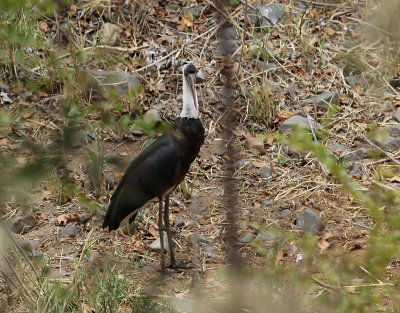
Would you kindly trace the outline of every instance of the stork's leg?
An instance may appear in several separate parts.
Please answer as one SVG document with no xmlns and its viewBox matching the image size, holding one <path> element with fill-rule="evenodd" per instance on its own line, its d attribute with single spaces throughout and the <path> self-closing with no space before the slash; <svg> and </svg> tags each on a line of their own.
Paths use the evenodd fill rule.
<svg viewBox="0 0 400 313">
<path fill-rule="evenodd" d="M 163 217 L 163 204 L 162 197 L 159 197 L 159 218 L 158 223 L 160 243 L 161 261 L 161 272 L 162 274 L 166 273 L 166 270 L 164 258 L 164 248 L 163 229 L 163 221 L 162 223 Z"/>
<path fill-rule="evenodd" d="M 165 199 L 164 212 L 164 223 L 166 230 L 168 240 L 170 255 L 171 264 L 170 265 L 171 268 L 175 268 L 176 266 L 176 262 L 174 254 L 173 243 L 170 227 L 169 212 L 169 195 L 167 195 Z"/>
</svg>

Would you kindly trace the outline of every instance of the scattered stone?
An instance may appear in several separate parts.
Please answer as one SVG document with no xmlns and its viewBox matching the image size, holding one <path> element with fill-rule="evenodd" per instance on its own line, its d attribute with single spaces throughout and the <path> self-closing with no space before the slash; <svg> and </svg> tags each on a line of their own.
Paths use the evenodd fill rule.
<svg viewBox="0 0 400 313">
<path fill-rule="evenodd" d="M 282 19 L 285 12 L 284 9 L 283 5 L 279 4 L 272 4 L 270 5 L 257 7 L 258 12 L 255 12 L 255 10 L 249 10 L 249 16 L 250 20 L 254 23 L 257 23 L 257 20 L 263 26 L 271 26 L 275 25 Z"/>
<path fill-rule="evenodd" d="M 102 94 L 110 92 L 123 98 L 129 98 L 131 91 L 133 91 L 141 88 L 141 84 L 140 80 L 136 74 L 125 72 L 108 71 L 98 70 L 87 70 L 83 72 L 88 76 L 87 79 L 89 86 L 95 94 Z"/>
<path fill-rule="evenodd" d="M 32 228 L 38 224 L 36 223 L 38 223 L 33 215 L 28 215 L 26 216 L 21 218 L 14 222 L 12 226 L 11 227 L 11 231 L 18 234 L 27 232 Z"/>
<path fill-rule="evenodd" d="M 167 11 L 171 12 L 175 12 L 179 10 L 180 8 L 180 6 L 176 4 L 172 4 L 171 3 L 167 4 L 165 8 L 166 8 Z"/>
<path fill-rule="evenodd" d="M 1 91 L 0 94 L 0 99 L 2 104 L 9 104 L 13 103 L 13 101 L 8 95 L 8 93 Z"/>
<path fill-rule="evenodd" d="M 368 85 L 368 83 L 365 78 L 360 75 L 351 75 L 353 76 L 349 76 L 345 77 L 345 80 L 349 86 L 354 87 L 358 85 L 358 86 L 367 87 Z"/>
<path fill-rule="evenodd" d="M 396 110 L 393 115 L 393 118 L 398 122 L 400 122 L 400 108 L 396 109 Z"/>
<path fill-rule="evenodd" d="M 327 91 L 322 92 L 322 93 L 307 100 L 306 103 L 314 105 L 321 107 L 321 106 L 324 107 L 328 105 L 337 105 L 339 101 L 339 99 L 337 93 L 328 91 Z"/>
<path fill-rule="evenodd" d="M 41 258 L 43 255 L 44 254 L 40 251 L 35 249 L 33 249 L 29 254 L 30 257 L 35 258 Z"/>
<path fill-rule="evenodd" d="M 206 247 L 202 249 L 202 252 L 209 255 L 214 253 L 216 251 L 216 247 L 214 246 L 209 246 L 211 247 Z"/>
<path fill-rule="evenodd" d="M 354 163 L 349 173 L 351 174 L 349 175 L 356 175 L 361 177 L 363 174 L 362 168 L 356 163 Z"/>
<path fill-rule="evenodd" d="M 279 218 L 281 218 L 281 219 L 292 215 L 294 213 L 289 209 L 284 209 L 280 211 L 279 214 Z"/>
<path fill-rule="evenodd" d="M 263 230 L 257 235 L 256 239 L 263 241 L 272 241 L 274 240 L 281 235 L 281 233 L 276 231 L 267 230 Z"/>
<path fill-rule="evenodd" d="M 183 227 L 185 224 L 185 222 L 181 220 L 177 220 L 179 221 L 175 221 L 173 225 L 173 229 L 174 227 L 175 229 Z"/>
<path fill-rule="evenodd" d="M 261 140 L 256 137 L 252 137 L 251 135 L 246 135 L 246 145 L 249 150 L 256 154 L 265 154 L 265 151 L 264 144 Z"/>
<path fill-rule="evenodd" d="M 133 134 L 126 134 L 124 135 L 124 139 L 125 139 L 130 142 L 134 142 L 138 140 L 137 139 Z"/>
<path fill-rule="evenodd" d="M 272 167 L 268 166 L 264 166 L 260 168 L 259 167 L 259 172 L 260 176 L 264 179 L 268 179 L 267 180 L 272 178 Z"/>
<path fill-rule="evenodd" d="M 197 241 L 198 243 L 211 244 L 213 243 L 213 241 L 204 237 L 200 236 L 197 238 Z"/>
<path fill-rule="evenodd" d="M 31 239 L 24 239 L 19 242 L 19 245 L 22 249 L 30 251 L 31 250 L 35 250 L 37 246 L 38 246 L 40 242 L 39 240 Z"/>
<path fill-rule="evenodd" d="M 168 297 L 165 299 L 169 301 L 168 302 L 177 312 L 183 312 L 187 313 L 194 312 L 198 312 L 199 306 L 198 302 L 194 304 L 188 300 L 184 298 L 174 297 Z"/>
<path fill-rule="evenodd" d="M 263 208 L 271 206 L 273 204 L 273 200 L 267 200 L 262 202 L 262 206 Z"/>
<path fill-rule="evenodd" d="M 89 219 L 89 217 L 87 213 L 85 212 L 84 212 L 80 215 L 79 220 L 79 224 L 83 224 L 87 222 Z"/>
<path fill-rule="evenodd" d="M 273 73 L 275 72 L 278 67 L 275 63 L 273 63 L 266 61 L 258 59 L 257 62 L 257 66 L 260 71 L 267 71 Z"/>
<path fill-rule="evenodd" d="M 114 180 L 110 177 L 107 175 L 105 175 L 106 185 L 106 189 L 109 190 L 113 190 L 114 188 Z"/>
<path fill-rule="evenodd" d="M 103 43 L 113 46 L 120 38 L 120 33 L 122 32 L 122 28 L 119 26 L 115 24 L 109 23 L 104 23 L 101 27 L 99 33 L 101 39 Z"/>
<path fill-rule="evenodd" d="M 240 240 L 241 243 L 249 243 L 254 239 L 254 235 L 252 233 L 248 232 L 244 234 Z"/>
<path fill-rule="evenodd" d="M 392 152 L 400 149 L 400 138 L 398 137 L 393 137 L 389 135 L 385 136 L 381 137 L 383 138 L 375 139 L 373 141 L 374 143 L 379 146 L 384 150 Z"/>
<path fill-rule="evenodd" d="M 297 254 L 296 257 L 296 261 L 294 262 L 299 263 L 301 260 L 302 262 L 303 256 L 303 254 Z"/>
<path fill-rule="evenodd" d="M 72 224 L 69 224 L 64 227 L 64 228 L 59 231 L 59 237 L 62 238 L 68 236 L 74 237 L 78 235 L 79 233 L 79 229 L 75 226 L 77 225 Z"/>
<path fill-rule="evenodd" d="M 114 164 L 119 165 L 123 163 L 124 161 L 124 157 L 115 152 L 112 152 L 106 155 L 105 154 L 104 160 L 109 164 Z"/>
<path fill-rule="evenodd" d="M 337 142 L 330 144 L 326 147 L 334 154 L 337 155 L 341 155 L 343 153 L 352 151 L 351 150 L 351 149 Z"/>
<path fill-rule="evenodd" d="M 302 230 L 309 233 L 314 234 L 321 230 L 322 230 L 323 226 L 322 220 L 321 219 L 318 214 L 317 214 L 313 211 L 309 209 L 307 209 L 297 217 L 295 222 L 296 226 L 297 226 Z"/>
<path fill-rule="evenodd" d="M 395 125 L 390 125 L 388 129 L 389 130 L 389 134 L 390 136 L 399 137 L 400 135 L 400 124 L 393 124 Z"/>
<path fill-rule="evenodd" d="M 311 124 L 313 128 L 315 125 L 314 119 L 310 117 L 310 124 L 307 117 L 304 117 L 300 115 L 294 115 L 289 118 L 285 120 L 282 124 L 279 129 L 280 132 L 285 133 L 291 129 L 302 128 L 310 130 L 310 125 Z M 316 128 L 318 129 L 323 128 L 321 124 L 317 122 L 316 124 Z"/>
<path fill-rule="evenodd" d="M 152 128 L 160 121 L 161 121 L 159 113 L 156 109 L 149 109 L 143 116 L 143 121 L 145 125 L 151 129 Z"/>
<path fill-rule="evenodd" d="M 391 86 L 396 89 L 397 88 L 399 88 L 400 86 L 400 78 L 398 77 L 393 77 L 389 82 L 390 86 Z"/>
<path fill-rule="evenodd" d="M 9 85 L 5 84 L 5 83 L 0 81 L 0 90 L 3 91 L 8 92 L 10 89 Z"/>
<path fill-rule="evenodd" d="M 96 134 L 93 132 L 88 132 L 87 135 L 88 142 L 90 142 L 96 139 Z"/>
<path fill-rule="evenodd" d="M 161 249 L 161 244 L 160 237 L 159 237 L 153 241 L 150 245 L 150 250 L 153 251 L 160 251 Z M 164 249 L 165 251 L 169 251 L 169 247 L 168 240 L 166 233 L 164 233 L 163 238 L 164 245 Z"/>
<path fill-rule="evenodd" d="M 192 14 L 194 18 L 198 18 L 199 17 L 201 12 L 204 8 L 206 6 L 202 5 L 196 5 L 198 6 L 194 6 L 190 8 L 184 9 L 184 14 L 187 11 L 191 13 Z"/>
<path fill-rule="evenodd" d="M 358 161 L 364 159 L 369 159 L 368 150 L 364 148 L 360 148 L 347 154 L 343 156 L 343 160 L 349 162 Z"/>
<path fill-rule="evenodd" d="M 240 168 L 246 166 L 248 162 L 245 160 L 241 160 L 234 162 L 233 165 L 235 168 Z"/>
<path fill-rule="evenodd" d="M 205 82 L 206 78 L 205 80 L 205 77 L 203 69 L 201 69 L 197 72 L 196 77 L 196 83 L 200 84 L 204 82 Z"/>
<path fill-rule="evenodd" d="M 137 136 L 143 136 L 144 132 L 140 130 L 133 130 L 132 133 L 132 135 Z"/>
</svg>

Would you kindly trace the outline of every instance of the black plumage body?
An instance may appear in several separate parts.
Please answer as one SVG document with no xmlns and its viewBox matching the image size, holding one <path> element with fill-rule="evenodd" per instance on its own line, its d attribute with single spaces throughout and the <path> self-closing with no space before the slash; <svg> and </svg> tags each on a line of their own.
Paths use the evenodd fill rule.
<svg viewBox="0 0 400 313">
<path fill-rule="evenodd" d="M 201 146 L 204 141 L 204 129 L 199 119 L 195 118 L 178 117 L 174 122 L 169 132 L 158 139 L 139 154 L 131 163 L 112 197 L 103 225 L 103 229 L 107 227 L 111 230 L 117 229 L 123 219 L 141 207 L 148 201 L 156 197 L 160 199 L 178 185 L 184 178 L 191 164 L 197 156 Z M 136 215 L 136 211 L 130 220 L 131 223 Z"/>
</svg>

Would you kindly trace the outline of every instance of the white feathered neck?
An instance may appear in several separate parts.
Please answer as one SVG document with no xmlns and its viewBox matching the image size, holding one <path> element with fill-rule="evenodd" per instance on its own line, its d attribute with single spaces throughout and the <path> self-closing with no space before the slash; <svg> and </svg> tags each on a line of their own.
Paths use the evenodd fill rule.
<svg viewBox="0 0 400 313">
<path fill-rule="evenodd" d="M 192 95 L 191 90 L 191 85 L 190 87 L 183 73 L 183 107 L 181 112 L 180 117 L 185 118 L 198 118 L 198 108 L 197 93 L 195 89 L 194 92 L 195 101 Z M 196 109 L 195 102 L 196 101 L 197 105 Z"/>
</svg>

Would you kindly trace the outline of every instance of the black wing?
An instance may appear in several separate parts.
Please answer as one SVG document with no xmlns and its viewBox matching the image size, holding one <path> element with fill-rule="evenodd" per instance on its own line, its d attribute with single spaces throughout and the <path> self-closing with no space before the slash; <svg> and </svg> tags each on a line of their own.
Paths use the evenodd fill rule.
<svg viewBox="0 0 400 313">
<path fill-rule="evenodd" d="M 112 197 L 105 219 L 102 226 L 104 228 L 108 227 L 111 231 L 118 228 L 121 221 L 130 214 L 138 209 L 151 199 L 157 196 L 161 196 L 169 189 L 178 183 L 177 178 L 179 168 L 175 138 L 168 134 L 161 137 L 143 151 L 133 160 Z"/>
</svg>

